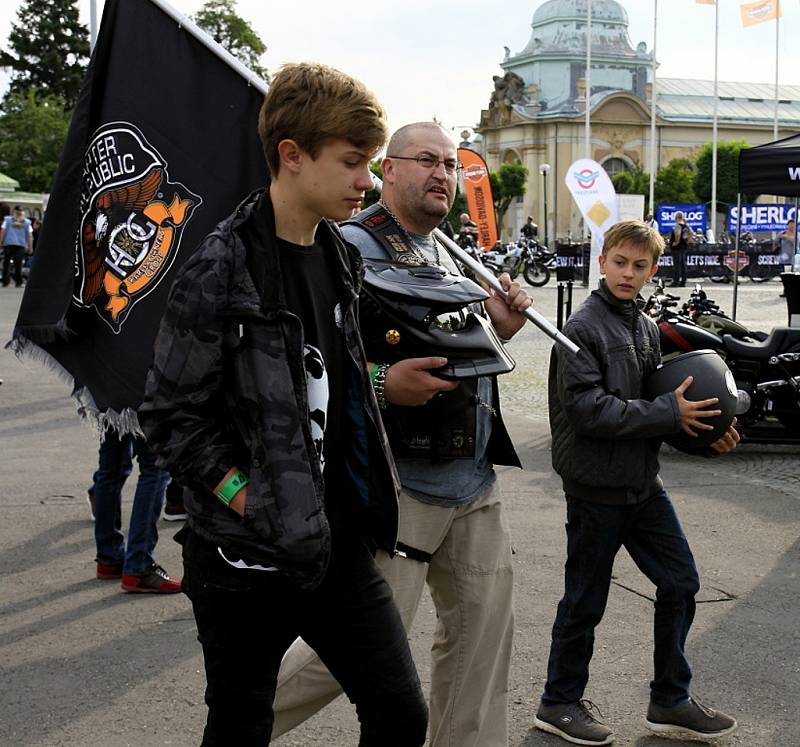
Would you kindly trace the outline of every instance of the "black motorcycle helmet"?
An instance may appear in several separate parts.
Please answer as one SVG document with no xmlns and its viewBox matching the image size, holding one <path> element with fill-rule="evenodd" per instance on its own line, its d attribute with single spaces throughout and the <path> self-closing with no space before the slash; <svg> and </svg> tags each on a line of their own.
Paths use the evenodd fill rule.
<svg viewBox="0 0 800 747">
<path fill-rule="evenodd" d="M 681 431 L 664 439 L 668 443 L 679 448 L 695 449 L 707 446 L 722 437 L 733 422 L 737 401 L 737 386 L 730 370 L 722 359 L 715 351 L 705 349 L 690 352 L 674 357 L 661 366 L 643 381 L 643 393 L 646 398 L 651 400 L 662 394 L 673 391 L 689 376 L 693 376 L 693 382 L 683 395 L 690 400 L 701 400 L 717 397 L 720 402 L 711 408 L 721 410 L 721 415 L 711 418 L 703 418 L 702 422 L 713 426 L 713 430 L 699 430 L 696 437 L 692 437 Z"/>
<path fill-rule="evenodd" d="M 446 357 L 449 363 L 434 372 L 443 378 L 456 379 L 503 374 L 512 371 L 515 365 L 489 322 L 469 307 L 488 298 L 489 294 L 474 282 L 466 277 L 449 273 L 442 267 L 373 260 L 366 260 L 364 281 L 360 305 L 362 334 L 369 358 L 379 362 L 393 363 L 407 358 L 438 356 Z"/>
</svg>

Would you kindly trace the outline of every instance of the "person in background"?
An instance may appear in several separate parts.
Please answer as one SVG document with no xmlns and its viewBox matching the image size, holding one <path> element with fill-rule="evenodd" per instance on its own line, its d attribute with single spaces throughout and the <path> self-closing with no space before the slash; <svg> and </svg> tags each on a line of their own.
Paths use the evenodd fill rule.
<svg viewBox="0 0 800 747">
<path fill-rule="evenodd" d="M 656 231 L 660 233 L 660 227 L 658 221 L 654 217 L 653 212 L 648 212 L 645 216 L 644 223 Z"/>
<path fill-rule="evenodd" d="M 13 276 L 16 287 L 21 287 L 23 283 L 22 269 L 25 253 L 30 254 L 33 250 L 33 236 L 31 222 L 26 216 L 24 211 L 18 204 L 9 215 L 4 218 L 0 230 L 0 245 L 3 249 L 2 286 L 6 287 L 10 284 L 11 276 L 11 268 L 13 263 Z"/>
<path fill-rule="evenodd" d="M 683 211 L 677 211 L 675 214 L 675 226 L 670 235 L 670 250 L 673 260 L 673 275 L 672 286 L 685 287 L 687 279 L 686 255 L 689 243 L 695 238 L 691 228 L 687 225 Z"/>
<path fill-rule="evenodd" d="M 785 271 L 791 271 L 793 266 L 794 256 L 797 248 L 796 219 L 788 219 L 785 230 L 779 235 L 780 249 L 780 261 L 785 267 Z"/>
<path fill-rule="evenodd" d="M 532 240 L 536 238 L 538 234 L 538 225 L 534 223 L 534 220 L 532 216 L 528 216 L 526 222 L 520 230 L 522 236 L 529 240 Z"/>
<path fill-rule="evenodd" d="M 170 475 L 157 467 L 155 456 L 141 436 L 121 435 L 109 428 L 99 446 L 99 460 L 93 488 L 96 550 L 96 578 L 103 580 L 120 580 L 122 590 L 131 593 L 176 593 L 181 591 L 180 579 L 174 579 L 156 562 L 154 553 L 158 538 L 157 525 Z M 133 454 L 137 458 L 139 473 L 131 513 L 127 542 L 121 528 L 122 512 L 122 489 L 131 470 L 131 461 Z"/>
</svg>

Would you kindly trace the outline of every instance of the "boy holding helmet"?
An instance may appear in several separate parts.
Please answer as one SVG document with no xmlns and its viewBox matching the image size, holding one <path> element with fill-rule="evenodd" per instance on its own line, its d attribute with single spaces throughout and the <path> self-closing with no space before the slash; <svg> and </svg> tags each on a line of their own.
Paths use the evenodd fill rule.
<svg viewBox="0 0 800 747">
<path fill-rule="evenodd" d="M 716 398 L 694 401 L 683 396 L 693 380 L 689 376 L 678 388 L 649 401 L 641 398 L 641 383 L 661 362 L 657 328 L 638 308 L 639 291 L 655 276 L 664 241 L 655 229 L 640 221 L 622 221 L 607 231 L 599 263 L 605 278 L 565 325 L 564 333 L 582 348 L 578 356 L 555 354 L 550 364 L 549 399 L 553 466 L 562 478 L 567 501 L 567 554 L 564 596 L 559 604 L 553 632 L 546 685 L 535 720 L 536 727 L 576 744 L 603 745 L 613 742 L 613 732 L 591 713 L 592 703 L 583 699 L 594 642 L 594 629 L 602 620 L 608 596 L 614 559 L 623 545 L 644 574 L 656 585 L 654 673 L 646 726 L 661 734 L 687 734 L 705 739 L 730 733 L 737 727 L 735 719 L 699 704 L 690 693 L 691 670 L 684 654 L 685 641 L 694 616 L 699 580 L 692 554 L 659 474 L 658 453 L 662 438 L 681 431 L 691 434 L 712 428 L 703 420 L 718 415 Z M 739 438 L 733 426 L 710 447 L 717 454 L 734 449 Z"/>
</svg>

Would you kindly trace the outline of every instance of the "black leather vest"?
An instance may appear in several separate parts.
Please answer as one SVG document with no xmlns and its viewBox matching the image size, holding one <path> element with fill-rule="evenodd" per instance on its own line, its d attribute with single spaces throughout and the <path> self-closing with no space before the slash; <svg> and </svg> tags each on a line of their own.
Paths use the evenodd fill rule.
<svg viewBox="0 0 800 747">
<path fill-rule="evenodd" d="M 423 406 L 407 407 L 389 405 L 383 417 L 393 454 L 398 459 L 429 458 L 433 461 L 458 458 L 473 459 L 475 455 L 477 392 L 477 378 L 461 380 L 459 387 L 452 391 L 440 394 Z M 426 264 L 413 249 L 406 233 L 383 206 L 377 203 L 363 211 L 346 225 L 356 226 L 366 231 L 381 244 L 391 261 L 415 265 Z M 401 359 L 393 349 L 393 324 L 375 301 L 361 293 L 360 324 L 368 361 L 379 363 L 394 363 Z M 427 357 L 431 352 L 422 349 L 413 352 L 412 357 Z M 478 304 L 472 310 L 482 314 L 482 307 Z"/>
</svg>

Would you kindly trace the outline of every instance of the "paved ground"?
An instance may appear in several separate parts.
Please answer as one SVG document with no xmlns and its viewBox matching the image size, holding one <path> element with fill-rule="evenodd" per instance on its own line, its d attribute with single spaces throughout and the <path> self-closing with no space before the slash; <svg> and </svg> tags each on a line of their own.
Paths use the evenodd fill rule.
<svg viewBox="0 0 800 747">
<path fill-rule="evenodd" d="M 189 603 L 184 597 L 143 598 L 124 595 L 113 582 L 94 581 L 92 526 L 85 505 L 85 488 L 96 461 L 96 441 L 91 431 L 77 421 L 66 386 L 38 364 L 18 361 L 6 351 L 0 353 L 0 473 L 2 477 L 0 542 L 0 745 L 198 745 L 204 718 L 202 665 Z M 756 747 L 800 745 L 800 633 L 797 622 L 800 591 L 800 449 L 750 446 L 720 460 L 695 460 L 665 449 L 663 472 L 695 552 L 704 585 L 688 649 L 696 671 L 695 691 L 709 702 L 736 713 L 742 726 L 725 744 Z M 526 468 L 502 473 L 515 544 L 517 629 L 511 683 L 511 746 L 558 745 L 560 740 L 531 730 L 533 704 L 542 687 L 550 629 L 562 585 L 564 505 L 558 482 L 550 469 L 543 391 L 548 342 L 532 328 L 512 344 L 519 367 L 503 381 L 508 420 Z M 600 628 L 588 695 L 599 704 L 622 744 L 650 747 L 679 743 L 649 737 L 643 723 L 650 666 L 652 587 L 621 554 L 606 618 Z M 339 701 L 276 744 L 285 747 L 356 745 L 357 728 L 350 704 Z M 786 320 L 776 283 L 758 286 L 747 283 L 740 292 L 739 320 L 764 329 Z M 428 681 L 427 653 L 435 620 L 430 600 L 426 598 L 411 638 L 422 679 Z M 0 340 L 8 339 L 22 292 L 0 288 Z M 163 523 L 158 558 L 171 572 L 179 573 L 179 547 L 170 540 L 176 528 Z M 552 285 L 537 292 L 538 308 L 551 319 L 555 316 L 555 290 Z M 708 286 L 724 309 L 730 309 L 730 287 Z"/>
</svg>

